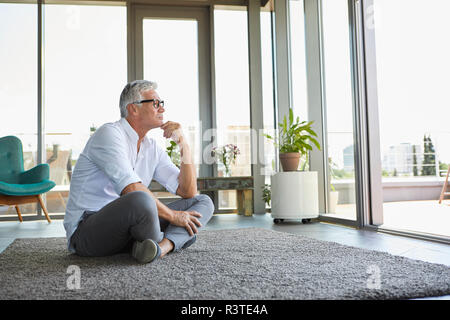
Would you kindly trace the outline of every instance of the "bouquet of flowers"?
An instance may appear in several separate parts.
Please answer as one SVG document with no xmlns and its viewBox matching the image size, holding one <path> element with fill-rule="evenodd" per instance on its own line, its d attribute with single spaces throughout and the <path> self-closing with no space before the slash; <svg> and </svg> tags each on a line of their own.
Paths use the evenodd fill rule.
<svg viewBox="0 0 450 320">
<path fill-rule="evenodd" d="M 220 162 L 224 165 L 225 169 L 225 176 L 231 176 L 230 166 L 235 163 L 237 156 L 240 152 L 239 148 L 236 145 L 232 144 L 226 144 L 226 145 L 219 147 L 214 147 L 212 150 L 213 156 Z"/>
</svg>

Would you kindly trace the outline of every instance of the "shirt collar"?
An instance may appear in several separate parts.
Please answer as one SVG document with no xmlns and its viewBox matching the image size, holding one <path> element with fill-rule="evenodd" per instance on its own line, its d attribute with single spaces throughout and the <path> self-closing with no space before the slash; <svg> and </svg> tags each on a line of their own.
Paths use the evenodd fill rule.
<svg viewBox="0 0 450 320">
<path fill-rule="evenodd" d="M 137 149 L 137 143 L 139 139 L 139 137 L 137 133 L 125 118 L 120 118 L 119 122 L 126 133 L 130 142 L 132 143 L 133 147 Z M 143 140 L 141 144 L 141 149 L 143 145 L 147 145 L 148 146 L 150 142 L 150 138 L 146 135 Z"/>
<path fill-rule="evenodd" d="M 139 139 L 139 137 L 136 131 L 134 131 L 133 127 L 129 124 L 128 120 L 124 118 L 120 118 L 120 120 L 119 122 L 122 126 L 131 142 L 137 143 Z"/>
<path fill-rule="evenodd" d="M 129 139 L 135 148 L 137 147 L 137 143 L 139 139 L 139 137 L 136 131 L 134 130 L 126 119 L 127 118 L 121 118 L 119 122 L 126 133 Z M 144 140 L 146 140 L 145 137 Z"/>
</svg>

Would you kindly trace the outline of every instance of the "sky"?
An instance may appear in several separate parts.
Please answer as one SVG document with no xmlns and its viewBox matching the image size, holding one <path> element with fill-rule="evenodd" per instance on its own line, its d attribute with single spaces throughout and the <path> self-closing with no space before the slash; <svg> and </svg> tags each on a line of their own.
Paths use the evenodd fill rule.
<svg viewBox="0 0 450 320">
<path fill-rule="evenodd" d="M 127 80 L 126 55 L 126 13 L 123 7 L 101 7 L 46 5 L 44 10 L 45 20 L 44 59 L 45 117 L 46 143 L 50 148 L 54 142 L 74 148 L 74 153 L 79 153 L 89 137 L 89 129 L 91 125 L 98 126 L 104 123 L 117 120 L 120 116 L 118 104 L 120 93 Z M 1 135 L 24 133 L 24 150 L 36 150 L 37 117 L 36 112 L 37 78 L 36 5 L 26 5 L 0 4 L 0 97 L 2 105 Z M 72 135 L 58 135 L 68 133 Z"/>
<path fill-rule="evenodd" d="M 383 149 L 403 142 L 422 143 L 423 133 L 430 133 L 442 161 L 450 163 L 449 129 L 450 109 L 448 96 L 450 43 L 443 40 L 450 31 L 450 22 L 446 16 L 450 10 L 450 0 L 432 0 L 433 6 L 423 6 L 420 0 L 375 0 L 375 18 L 381 142 Z M 45 128 L 48 133 L 71 133 L 71 136 L 47 135 L 48 144 L 60 142 L 69 144 L 80 151 L 89 136 L 89 127 L 119 119 L 118 101 L 120 93 L 127 80 L 126 55 L 126 9 L 122 7 L 72 6 L 45 5 Z M 35 149 L 36 117 L 36 5 L 0 4 L 0 97 L 2 112 L 0 135 L 25 133 L 28 144 L 23 147 Z M 168 21 L 146 20 L 144 24 L 144 76 L 158 82 L 160 97 L 166 101 L 167 109 L 166 119 L 179 119 L 187 125 L 194 124 L 199 118 L 193 110 L 198 110 L 197 46 L 191 44 L 196 38 L 196 21 Z M 324 32 L 328 137 L 330 154 L 342 165 L 342 149 L 353 143 L 350 68 L 348 41 L 347 1 L 324 0 Z M 216 93 L 219 129 L 229 125 L 249 125 L 249 110 L 247 20 L 245 11 L 215 11 Z M 303 10 L 301 1 L 291 1 L 291 31 L 293 106 L 296 114 L 305 119 L 307 106 L 304 48 Z M 270 63 L 271 59 L 270 38 L 270 18 L 263 14 L 262 27 L 265 31 L 262 46 L 265 123 L 271 125 L 272 89 Z"/>
<path fill-rule="evenodd" d="M 415 0 L 375 0 L 374 15 L 377 57 L 377 64 L 381 143 L 385 146 L 407 142 L 423 145 L 423 135 L 426 133 L 431 135 L 438 154 L 443 162 L 450 163 L 450 131 L 449 127 L 450 111 L 449 81 L 450 69 L 450 42 L 447 37 L 450 32 L 450 21 L 447 16 L 450 11 L 450 0 L 436 0 L 428 1 L 426 6 L 423 1 Z M 398 19 L 400 13 L 402 18 Z"/>
<path fill-rule="evenodd" d="M 380 142 L 383 155 L 390 146 L 407 143 L 423 145 L 423 135 L 430 134 L 440 161 L 450 163 L 450 132 L 448 124 L 450 117 L 449 81 L 450 67 L 450 41 L 442 41 L 447 38 L 450 31 L 450 22 L 447 17 L 450 10 L 450 0 L 437 0 L 427 1 L 427 5 L 423 5 L 423 1 L 413 0 L 374 0 L 374 6 L 365 13 L 368 20 L 372 21 L 375 29 Z M 337 163 L 342 163 L 342 149 L 353 142 L 353 126 L 349 39 L 348 18 L 348 8 L 347 1 L 323 0 L 323 21 L 325 80 L 329 150 L 330 154 Z"/>
<path fill-rule="evenodd" d="M 198 75 L 197 20 L 179 20 L 145 19 L 143 22 L 144 78 L 158 83 L 158 93 L 165 103 L 164 119 L 182 123 L 184 127 L 195 126 L 198 131 L 199 123 L 199 79 Z M 149 135 L 161 141 L 165 140 L 161 130 L 152 130 Z"/>
</svg>

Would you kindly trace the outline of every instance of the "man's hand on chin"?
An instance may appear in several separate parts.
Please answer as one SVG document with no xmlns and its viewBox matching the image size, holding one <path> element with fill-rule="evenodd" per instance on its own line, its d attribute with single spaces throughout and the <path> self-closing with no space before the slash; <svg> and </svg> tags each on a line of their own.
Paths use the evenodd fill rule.
<svg viewBox="0 0 450 320">
<path fill-rule="evenodd" d="M 197 194 L 197 190 L 196 169 L 193 163 L 190 149 L 188 143 L 185 138 L 182 131 L 180 123 L 169 121 L 159 127 L 165 132 L 163 134 L 165 138 L 171 138 L 179 146 L 181 159 L 180 170 L 178 178 L 179 184 L 176 194 L 184 198 L 192 198 Z M 185 214 L 182 214 L 185 220 L 190 217 Z M 189 227 L 192 223 L 186 226 L 189 232 Z M 195 231 L 195 225 L 190 229 Z"/>
<path fill-rule="evenodd" d="M 181 126 L 178 122 L 168 121 L 163 124 L 162 124 L 160 128 L 164 131 L 163 136 L 166 138 L 170 138 L 178 144 L 179 144 L 184 141 L 184 136 L 182 131 Z"/>
</svg>

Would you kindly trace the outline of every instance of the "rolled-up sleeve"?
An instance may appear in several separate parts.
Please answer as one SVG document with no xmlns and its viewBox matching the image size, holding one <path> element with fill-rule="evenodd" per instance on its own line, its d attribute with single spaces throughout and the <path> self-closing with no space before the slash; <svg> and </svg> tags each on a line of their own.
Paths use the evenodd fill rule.
<svg viewBox="0 0 450 320">
<path fill-rule="evenodd" d="M 159 159 L 157 166 L 156 166 L 153 178 L 162 185 L 170 192 L 175 195 L 179 185 L 179 181 L 178 179 L 180 171 L 173 163 L 165 151 L 158 147 Z"/>
<path fill-rule="evenodd" d="M 88 158 L 100 168 L 110 180 L 112 183 L 116 192 L 120 195 L 123 189 L 131 183 L 142 182 L 138 175 L 134 171 L 129 159 L 127 149 L 129 147 L 125 137 L 118 129 L 112 126 L 104 125 L 96 131 L 95 135 L 91 139 L 87 152 Z"/>
</svg>

